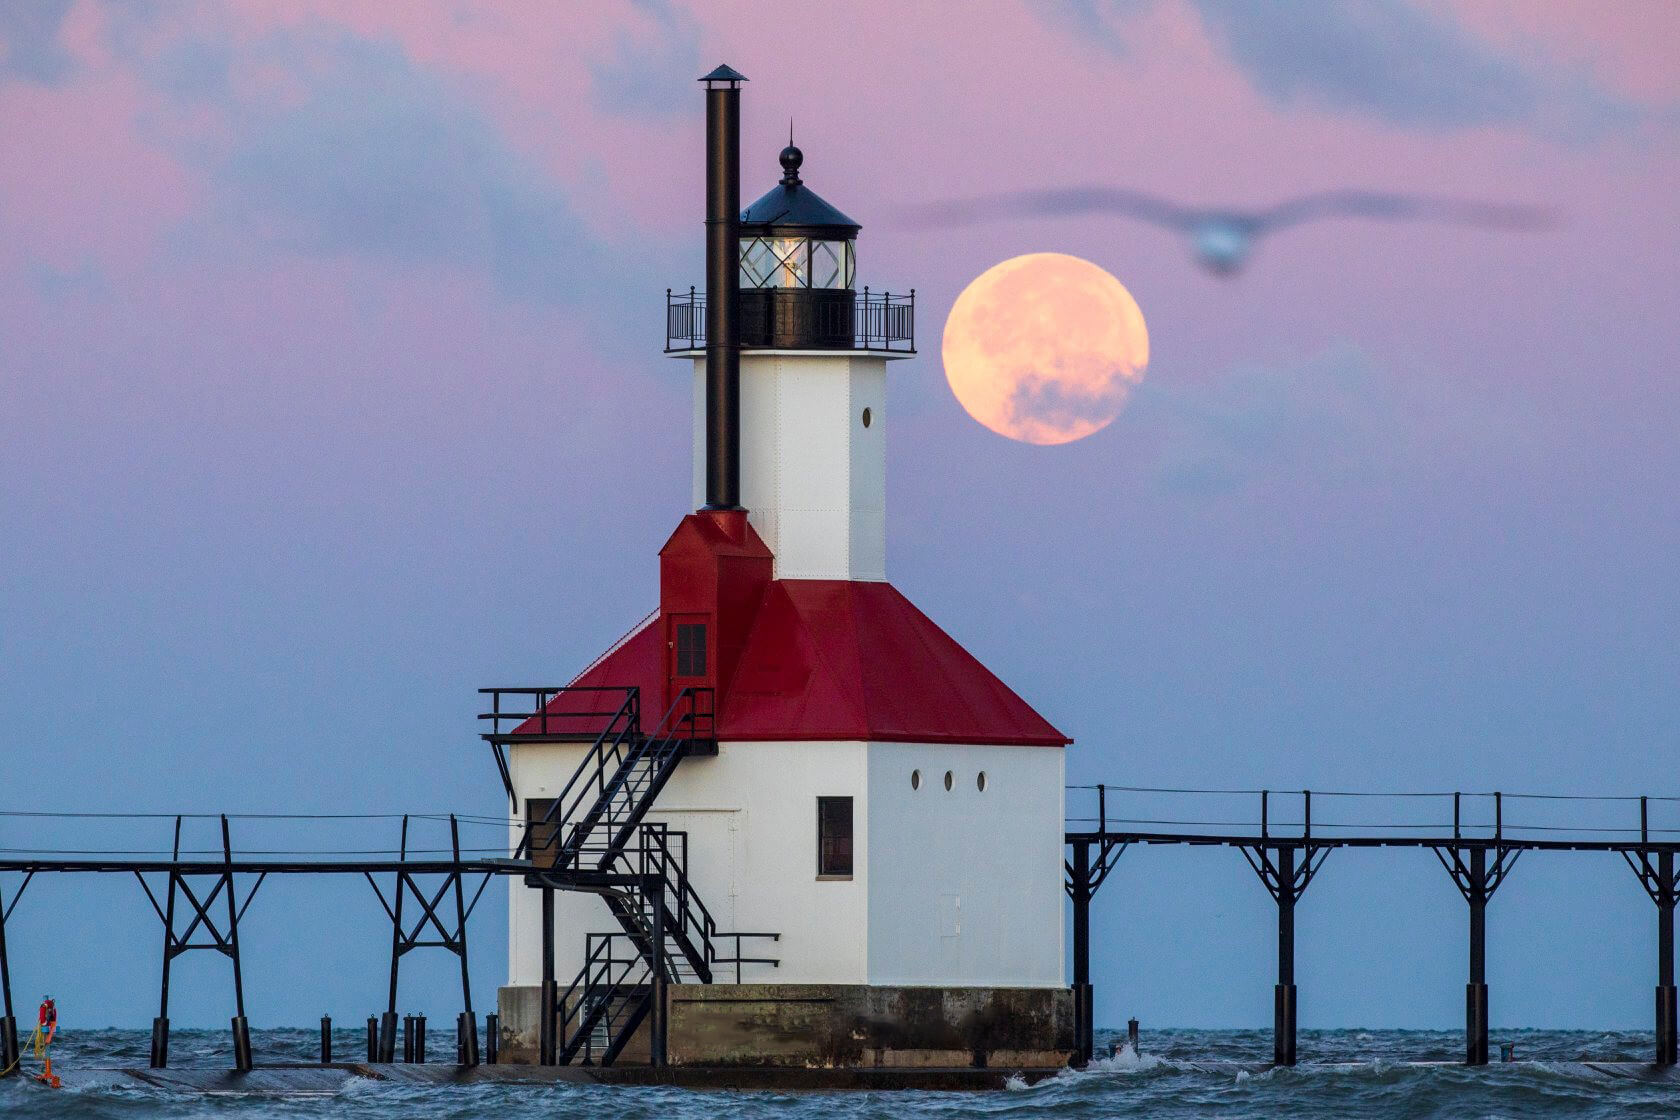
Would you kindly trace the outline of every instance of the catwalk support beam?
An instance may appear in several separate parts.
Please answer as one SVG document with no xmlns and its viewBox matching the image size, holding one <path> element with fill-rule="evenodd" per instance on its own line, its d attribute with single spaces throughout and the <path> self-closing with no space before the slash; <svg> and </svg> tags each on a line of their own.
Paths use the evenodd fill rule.
<svg viewBox="0 0 1680 1120">
<path fill-rule="evenodd" d="M 1489 1052 L 1489 991 L 1486 979 L 1486 906 L 1520 855 L 1522 850 L 1506 846 L 1503 837 L 1503 798 L 1496 792 L 1494 834 L 1491 840 L 1467 841 L 1462 835 L 1459 795 L 1454 795 L 1454 844 L 1434 847 L 1436 854 L 1467 902 L 1469 920 L 1465 1063 L 1472 1066 L 1487 1065 Z"/>
<path fill-rule="evenodd" d="M 1297 902 L 1327 857 L 1329 849 L 1312 843 L 1310 836 L 1310 794 L 1306 800 L 1305 831 L 1299 841 L 1264 843 L 1242 849 L 1244 855 L 1277 905 L 1277 978 L 1274 988 L 1274 1065 L 1293 1066 L 1297 1063 L 1297 989 L 1295 979 L 1295 915 Z M 1263 796 L 1263 837 L 1268 833 L 1266 800 Z"/>
<path fill-rule="evenodd" d="M 223 859 L 220 865 L 194 865 L 194 871 L 183 870 L 179 861 L 182 818 L 175 819 L 172 864 L 167 872 L 166 899 L 162 904 L 139 869 L 135 874 L 164 927 L 159 1013 L 153 1025 L 150 1059 L 151 1068 L 166 1068 L 168 1063 L 169 1028 L 169 1000 L 172 963 L 177 956 L 196 950 L 213 950 L 231 959 L 236 1013 L 231 1021 L 235 1068 L 244 1071 L 252 1068 L 252 1054 L 243 998 L 242 965 L 238 929 L 240 921 L 267 875 L 260 872 L 241 902 L 237 895 L 228 817 L 220 817 Z M 176 920 L 184 905 L 192 920 L 178 933 Z M 219 923 L 214 913 L 218 900 L 225 903 L 226 917 Z"/>
<path fill-rule="evenodd" d="M 1648 800 L 1641 797 L 1641 844 L 1636 853 L 1624 851 L 1623 855 L 1657 908 L 1657 961 L 1655 999 L 1654 1060 L 1660 1066 L 1674 1066 L 1680 1058 L 1680 1037 L 1677 1032 L 1674 956 L 1674 923 L 1677 898 L 1680 894 L 1677 890 L 1674 849 L 1670 846 L 1657 851 L 1649 846 Z"/>
<path fill-rule="evenodd" d="M 539 1051 L 539 1064 L 546 1066 L 556 1065 L 558 1056 L 557 1035 L 559 1009 L 557 1005 L 557 987 L 554 968 L 555 942 L 555 893 L 553 888 L 544 885 L 541 889 L 541 969 Z"/>
<path fill-rule="evenodd" d="M 26 875 L 8 907 L 3 892 L 0 892 L 0 1012 L 0 1073 L 0 1077 L 8 1076 L 16 1070 L 20 1055 L 11 984 L 10 968 L 6 936 L 6 924 L 11 912 L 32 877 L 32 873 Z"/>
<path fill-rule="evenodd" d="M 387 1004 L 381 1019 L 379 1054 L 381 1062 L 395 1061 L 397 1005 L 401 961 L 408 953 L 421 948 L 443 948 L 458 957 L 463 1009 L 456 1020 L 459 1045 L 465 1064 L 477 1064 L 477 1030 L 470 985 L 467 932 L 469 918 L 490 879 L 488 872 L 468 902 L 461 853 L 458 819 L 452 814 L 449 819 L 452 858 L 449 867 L 441 872 L 411 871 L 402 865 L 407 861 L 410 820 L 406 815 L 402 822 L 398 864 L 390 900 L 370 873 L 366 876 L 392 924 L 392 933 Z M 405 904 L 411 899 L 420 912 L 411 922 L 405 919 Z M 446 922 L 443 912 L 446 898 L 453 896 L 453 922 Z M 435 883 L 422 881 L 422 876 L 438 878 Z"/>
<path fill-rule="evenodd" d="M 1064 865 L 1064 888 L 1073 905 L 1073 992 L 1075 1023 L 1073 1066 L 1086 1066 L 1094 1055 L 1094 991 L 1090 970 L 1090 903 L 1127 846 L 1125 842 L 1100 831 L 1094 834 L 1071 835 L 1067 838 L 1070 854 Z M 1100 812 L 1107 811 L 1103 787 L 1099 787 Z"/>
<path fill-rule="evenodd" d="M 1090 975 L 1090 903 L 1093 892 L 1090 882 L 1090 843 L 1079 842 L 1073 845 L 1069 884 L 1069 891 L 1073 906 L 1073 995 L 1075 1024 L 1074 1045 L 1076 1066 L 1084 1066 L 1091 1060 L 1094 1050 L 1094 1016 Z"/>
</svg>

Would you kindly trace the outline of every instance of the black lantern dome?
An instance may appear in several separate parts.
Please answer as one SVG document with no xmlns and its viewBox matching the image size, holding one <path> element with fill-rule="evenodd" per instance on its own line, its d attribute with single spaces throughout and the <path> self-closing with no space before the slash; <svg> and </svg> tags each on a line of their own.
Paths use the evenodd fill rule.
<svg viewBox="0 0 1680 1120">
<path fill-rule="evenodd" d="M 851 349 L 855 341 L 855 238 L 861 227 L 804 184 L 800 174 L 803 153 L 790 143 L 778 156 L 784 173 L 779 183 L 741 212 L 739 229 L 740 341 L 744 347 L 803 349 Z"/>
</svg>

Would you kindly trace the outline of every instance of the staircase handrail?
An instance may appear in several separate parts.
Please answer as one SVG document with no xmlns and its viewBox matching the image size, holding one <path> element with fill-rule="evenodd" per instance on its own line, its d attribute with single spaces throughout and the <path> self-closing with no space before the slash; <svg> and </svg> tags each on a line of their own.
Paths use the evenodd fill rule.
<svg viewBox="0 0 1680 1120">
<path fill-rule="evenodd" d="M 580 786 L 589 776 L 595 779 L 594 798 L 588 804 L 588 808 L 597 804 L 609 781 L 622 765 L 624 744 L 628 741 L 633 745 L 640 739 L 640 709 L 639 688 L 631 687 L 625 690 L 625 698 L 541 820 L 527 823 L 524 836 L 513 858 L 534 858 L 535 845 L 533 839 L 539 826 L 553 826 L 541 848 L 563 850 L 573 841 L 578 826 L 584 822 L 574 819 L 574 810 L 583 805 L 583 799 L 590 794 L 587 784 Z M 563 826 L 569 822 L 573 826 L 569 834 L 562 838 Z M 610 755 L 614 762 L 609 775 L 607 763 Z"/>
<path fill-rule="evenodd" d="M 589 1036 L 604 1017 L 609 1020 L 608 1031 L 611 1039 L 612 1001 L 623 992 L 645 986 L 642 977 L 632 982 L 633 970 L 647 968 L 639 950 L 627 958 L 614 955 L 613 946 L 619 938 L 628 938 L 622 933 L 586 934 L 586 959 L 578 974 L 556 1005 L 558 1035 L 563 1040 L 562 1061 L 566 1062 L 587 1044 Z"/>
<path fill-rule="evenodd" d="M 687 833 L 670 829 L 662 823 L 642 825 L 643 842 L 640 848 L 642 875 L 659 875 L 667 885 L 662 895 L 667 915 L 675 921 L 675 930 L 694 946 L 702 960 L 689 960 L 691 967 L 709 980 L 713 953 L 712 939 L 716 932 L 716 923 L 687 874 Z M 681 846 L 681 859 L 674 856 L 669 839 L 676 835 Z"/>
</svg>

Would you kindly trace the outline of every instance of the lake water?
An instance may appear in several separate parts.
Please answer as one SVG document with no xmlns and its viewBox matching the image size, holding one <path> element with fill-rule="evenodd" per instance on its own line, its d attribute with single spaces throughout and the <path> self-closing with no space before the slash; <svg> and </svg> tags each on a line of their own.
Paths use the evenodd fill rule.
<svg viewBox="0 0 1680 1120">
<path fill-rule="evenodd" d="M 0 1083 L 0 1114 L 53 1118 L 300 1117 L 448 1120 L 475 1118 L 758 1118 L 914 1118 L 1301 1117 L 1419 1118 L 1680 1117 L 1680 1080 L 1656 1081 L 1597 1072 L 1581 1062 L 1648 1062 L 1651 1038 L 1636 1032 L 1495 1031 L 1492 1043 L 1515 1042 L 1519 1063 L 1472 1070 L 1454 1065 L 1418 1067 L 1410 1061 L 1454 1062 L 1463 1046 L 1458 1032 L 1362 1031 L 1301 1032 L 1302 1065 L 1292 1070 L 1244 1070 L 1268 1061 L 1272 1042 L 1267 1031 L 1163 1030 L 1143 1033 L 1142 1054 L 1101 1060 L 1087 1071 L 1067 1071 L 1037 1085 L 990 1093 L 859 1092 L 773 1093 L 560 1085 L 470 1085 L 423 1087 L 356 1079 L 328 1097 L 202 1097 L 120 1082 L 51 1091 L 14 1078 Z M 149 1031 L 67 1032 L 54 1049 L 55 1067 L 66 1070 L 146 1065 Z M 226 1068 L 230 1063 L 227 1032 L 177 1030 L 172 1037 L 172 1065 Z M 253 1049 L 260 1063 L 315 1060 L 319 1035 L 312 1030 L 253 1031 Z M 334 1042 L 339 1057 L 353 1061 L 365 1054 L 365 1038 L 359 1031 L 341 1031 Z M 428 1051 L 437 1057 L 453 1053 L 453 1031 L 431 1033 Z M 1113 1035 L 1098 1035 L 1103 1050 Z"/>
</svg>

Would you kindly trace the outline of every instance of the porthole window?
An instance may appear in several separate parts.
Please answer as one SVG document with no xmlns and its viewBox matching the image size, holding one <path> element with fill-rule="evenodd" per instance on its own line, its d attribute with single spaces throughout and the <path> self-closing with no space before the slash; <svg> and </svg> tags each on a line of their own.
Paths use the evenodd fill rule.
<svg viewBox="0 0 1680 1120">
<path fill-rule="evenodd" d="M 861 421 L 864 428 L 870 428 L 872 421 L 872 409 L 866 406 L 862 411 L 861 417 Z"/>
<path fill-rule="evenodd" d="M 921 783 L 921 774 L 919 769 L 913 771 L 910 779 L 910 783 L 913 790 L 919 790 Z"/>
<path fill-rule="evenodd" d="M 944 787 L 947 791 L 951 791 L 954 787 L 954 775 L 952 771 L 946 771 L 944 777 Z"/>
<path fill-rule="evenodd" d="M 978 791 L 983 792 L 987 789 L 988 778 L 985 772 L 982 771 L 977 774 L 976 782 Z"/>
</svg>

